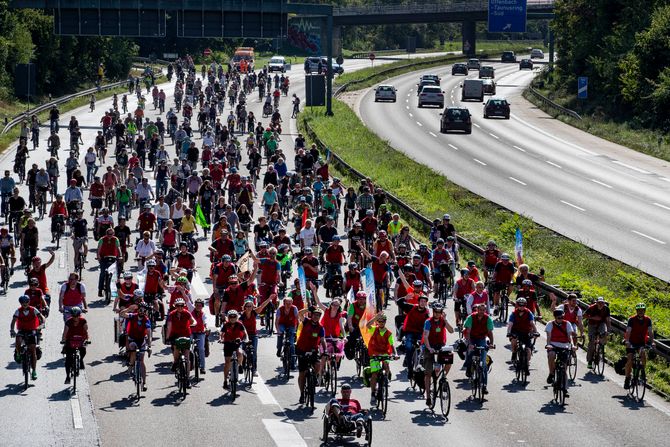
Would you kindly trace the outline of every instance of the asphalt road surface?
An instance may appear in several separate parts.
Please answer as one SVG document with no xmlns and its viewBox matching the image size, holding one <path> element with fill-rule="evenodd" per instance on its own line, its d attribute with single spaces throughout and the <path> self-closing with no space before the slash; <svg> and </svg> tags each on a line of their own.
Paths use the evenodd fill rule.
<svg viewBox="0 0 670 447">
<path fill-rule="evenodd" d="M 113 312 L 95 293 L 98 271 L 91 253 L 83 281 L 88 286 L 90 311 L 87 315 L 92 342 L 89 347 L 79 392 L 74 396 L 63 382 L 65 374 L 59 342 L 62 330 L 62 320 L 56 311 L 48 318 L 43 345 L 44 355 L 38 366 L 38 379 L 25 393 L 20 386 L 22 374 L 12 359 L 13 341 L 7 336 L 0 360 L 6 367 L 0 371 L 2 412 L 5 430 L 2 445 L 64 446 L 179 445 L 186 443 L 235 445 L 240 446 L 274 445 L 281 447 L 321 445 L 322 410 L 329 397 L 320 390 L 317 395 L 317 410 L 312 412 L 298 404 L 297 372 L 287 383 L 278 378 L 280 363 L 275 356 L 275 338 L 262 338 L 259 347 L 259 375 L 252 389 L 242 388 L 236 401 L 232 403 L 228 392 L 222 388 L 222 353 L 218 344 L 213 344 L 204 378 L 183 401 L 177 397 L 174 376 L 170 371 L 171 353 L 158 339 L 154 339 L 154 354 L 148 360 L 148 391 L 138 403 L 134 397 L 134 384 L 122 365 L 113 341 Z M 496 328 L 495 335 L 498 349 L 491 351 L 494 362 L 489 381 L 490 396 L 483 405 L 471 401 L 469 388 L 458 360 L 452 369 L 452 409 L 448 421 L 426 410 L 424 398 L 408 387 L 400 361 L 392 364 L 391 400 L 386 421 L 375 415 L 373 445 L 399 445 L 403 438 L 420 445 L 439 445 L 452 440 L 464 445 L 509 445 L 523 443 L 534 445 L 564 445 L 578 440 L 587 445 L 666 445 L 670 407 L 652 394 L 642 405 L 626 399 L 620 380 L 608 369 L 603 379 L 586 373 L 582 362 L 567 406 L 563 409 L 551 403 L 552 391 L 544 383 L 547 373 L 545 355 L 540 348 L 531 365 L 530 385 L 523 387 L 514 383 L 504 329 Z M 64 239 L 48 272 L 49 285 L 54 295 L 73 266 L 71 243 Z M 74 114 L 85 128 L 83 137 L 86 144 L 92 143 L 101 112 L 111 106 L 111 100 L 100 100 L 93 114 L 85 107 L 63 115 L 62 125 Z M 0 314 L 7 324 L 18 305 L 17 298 L 26 285 L 24 274 L 18 270 L 12 278 L 9 294 L 0 301 Z M 197 253 L 198 272 L 192 286 L 196 296 L 207 297 L 212 292 L 207 275 L 209 265 L 202 249 Z M 367 406 L 369 393 L 354 376 L 353 362 L 345 361 L 339 376 L 353 384 L 355 397 Z M 289 156 L 289 166 L 293 165 L 292 139 L 297 133 L 295 120 L 285 120 L 281 146 Z M 42 237 L 40 257 L 49 259 L 45 249 L 51 247 L 47 219 L 39 222 Z M 302 73 L 292 73 L 291 91 L 303 96 Z M 43 163 L 47 145 L 42 141 L 41 147 L 31 153 L 30 163 Z M 10 150 L 0 157 L 0 168 L 10 170 L 14 153 Z M 367 65 L 368 61 L 348 61 L 345 66 L 348 70 Z M 282 98 L 281 111 L 284 117 L 290 116 L 290 102 Z M 251 95 L 251 108 L 259 117 L 261 104 Z M 355 445 L 355 439 L 347 438 L 343 443 Z M 147 116 L 156 116 L 149 105 Z M 395 305 L 390 305 L 389 312 L 395 315 Z M 170 95 L 173 87 L 163 86 Z"/>
<path fill-rule="evenodd" d="M 395 148 L 444 175 L 452 181 L 488 199 L 609 256 L 667 281 L 670 277 L 666 261 L 670 253 L 670 242 L 666 229 L 670 221 L 670 168 L 667 162 L 644 155 L 593 136 L 558 121 L 540 111 L 520 96 L 535 74 L 528 70 L 519 71 L 518 64 L 493 63 L 496 69 L 497 96 L 507 98 L 511 103 L 511 119 L 483 119 L 481 102 L 460 102 L 460 86 L 465 76 L 451 76 L 451 67 L 433 68 L 399 76 L 388 81 L 398 89 L 397 103 L 375 103 L 372 89 L 359 97 L 356 108 L 365 123 Z M 418 109 L 416 90 L 419 74 L 436 73 L 441 76 L 446 106 L 466 106 L 472 114 L 473 128 L 471 136 L 460 133 L 440 134 L 439 109 L 430 107 Z M 467 78 L 477 78 L 477 71 L 471 71 Z"/>
</svg>

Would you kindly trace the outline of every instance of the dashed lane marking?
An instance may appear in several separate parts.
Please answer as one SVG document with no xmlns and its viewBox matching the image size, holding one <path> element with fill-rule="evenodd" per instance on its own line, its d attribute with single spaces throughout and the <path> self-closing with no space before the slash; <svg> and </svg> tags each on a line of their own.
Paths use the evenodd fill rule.
<svg viewBox="0 0 670 447">
<path fill-rule="evenodd" d="M 522 152 L 527 152 L 526 150 L 518 146 L 514 145 L 513 146 L 514 148 Z"/>
<path fill-rule="evenodd" d="M 650 174 L 650 172 L 627 164 L 619 161 L 617 160 L 613 160 L 612 163 L 613 163 L 626 168 L 642 174 Z"/>
<path fill-rule="evenodd" d="M 509 177 L 509 179 L 515 182 L 524 186 L 526 186 L 528 185 L 524 182 L 520 180 L 513 177 Z"/>
<path fill-rule="evenodd" d="M 555 163 L 549 160 L 547 160 L 546 163 L 560 169 L 562 169 L 562 166 Z"/>
<path fill-rule="evenodd" d="M 595 179 L 591 179 L 591 181 L 595 183 L 610 189 L 614 188 L 612 186 L 600 181 Z"/>
<path fill-rule="evenodd" d="M 645 238 L 646 238 L 655 242 L 662 245 L 666 245 L 666 242 L 663 241 L 643 233 L 635 230 L 631 230 L 632 232 L 633 233 Z"/>
<path fill-rule="evenodd" d="M 457 147 L 452 144 L 448 144 L 449 147 L 457 151 L 460 150 Z"/>
<path fill-rule="evenodd" d="M 584 212 L 587 211 L 583 208 L 569 202 L 562 200 L 560 200 L 560 202 L 566 205 L 576 209 L 580 211 Z"/>
<path fill-rule="evenodd" d="M 477 158 L 473 158 L 474 161 L 479 164 L 483 166 L 487 166 L 487 164 L 486 163 L 479 160 Z"/>
<path fill-rule="evenodd" d="M 656 202 L 652 203 L 656 206 L 670 211 L 670 207 Z"/>
</svg>

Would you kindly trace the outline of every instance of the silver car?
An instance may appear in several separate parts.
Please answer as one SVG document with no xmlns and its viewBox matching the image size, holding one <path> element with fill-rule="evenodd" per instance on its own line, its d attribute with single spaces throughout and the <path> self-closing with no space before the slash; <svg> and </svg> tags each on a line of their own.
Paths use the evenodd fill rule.
<svg viewBox="0 0 670 447">
<path fill-rule="evenodd" d="M 544 59 L 544 52 L 540 49 L 532 49 L 530 54 L 530 58 L 533 59 Z"/>
<path fill-rule="evenodd" d="M 390 85 L 379 85 L 375 90 L 375 102 L 382 101 L 389 101 L 396 102 L 396 90 L 394 86 Z"/>
<path fill-rule="evenodd" d="M 422 89 L 418 99 L 418 107 L 420 108 L 426 105 L 437 105 L 441 108 L 445 107 L 444 106 L 444 93 L 439 86 L 430 85 L 426 85 Z"/>
</svg>

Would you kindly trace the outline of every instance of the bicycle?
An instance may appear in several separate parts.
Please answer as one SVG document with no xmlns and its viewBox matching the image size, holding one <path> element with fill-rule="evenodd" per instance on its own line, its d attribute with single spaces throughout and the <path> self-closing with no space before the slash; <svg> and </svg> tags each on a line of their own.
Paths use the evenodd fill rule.
<svg viewBox="0 0 670 447">
<path fill-rule="evenodd" d="M 275 311 L 274 305 L 273 301 L 266 306 L 264 320 L 268 338 L 269 337 L 272 336 L 274 331 Z M 272 298 L 267 298 L 270 299 Z"/>
<path fill-rule="evenodd" d="M 569 349 L 563 349 L 551 346 L 547 347 L 556 353 L 555 368 L 553 382 L 554 401 L 559 405 L 564 406 L 567 392 L 567 364 L 569 356 Z"/>
<path fill-rule="evenodd" d="M 237 355 L 237 351 L 241 343 L 239 339 L 235 343 L 235 349 L 231 358 L 231 366 L 228 377 L 230 390 L 231 401 L 234 402 L 237 396 L 237 389 L 239 378 L 239 365 Z"/>
<path fill-rule="evenodd" d="M 568 360 L 567 368 L 570 381 L 573 382 L 575 381 L 577 374 L 577 367 L 578 363 L 576 351 L 571 351 Z M 577 343 L 583 345 L 584 341 L 584 336 L 580 336 Z"/>
<path fill-rule="evenodd" d="M 24 332 L 22 335 L 22 341 L 19 350 L 21 357 L 22 372 L 24 377 L 24 391 L 28 389 L 29 386 L 30 374 L 32 366 L 32 351 L 28 348 L 28 344 L 26 338 L 34 338 L 35 343 L 36 347 L 36 352 L 38 352 L 39 348 L 40 335 L 39 331 L 31 331 L 29 332 Z"/>
<path fill-rule="evenodd" d="M 329 350 L 324 355 L 327 359 L 323 376 L 323 380 L 325 383 L 325 390 L 330 392 L 333 398 L 337 393 L 337 382 L 338 358 L 335 352 L 335 348 L 341 340 L 337 338 L 327 337 L 326 342 Z"/>
<path fill-rule="evenodd" d="M 644 398 L 646 390 L 646 373 L 645 366 L 642 365 L 640 353 L 642 350 L 649 351 L 650 347 L 648 345 L 636 350 L 635 349 L 632 366 L 630 385 L 627 394 L 638 402 L 642 402 Z"/>
<path fill-rule="evenodd" d="M 59 214 L 54 216 L 55 222 L 54 227 L 54 231 L 52 231 L 52 237 L 56 244 L 56 250 L 60 249 L 60 240 L 64 233 L 64 226 L 65 224 L 64 219 L 64 215 Z"/>
<path fill-rule="evenodd" d="M 254 348 L 251 340 L 245 344 L 244 349 L 244 362 L 243 367 L 245 376 L 245 382 L 250 389 L 253 385 L 254 369 Z"/>
<path fill-rule="evenodd" d="M 201 363 L 200 354 L 197 343 L 193 342 L 190 347 L 190 351 L 191 367 L 194 373 L 194 382 L 198 383 L 200 379 L 200 367 Z M 153 319 L 155 313 L 152 310 L 151 314 Z M 152 320 L 152 327 L 154 327 L 154 323 Z M 207 343 L 207 340 L 204 341 Z"/>
<path fill-rule="evenodd" d="M 360 335 L 356 340 L 354 355 L 354 359 L 356 364 L 356 375 L 360 378 L 365 367 L 369 366 L 370 361 L 367 347 L 366 347 L 363 339 Z"/>
<path fill-rule="evenodd" d="M 144 377 L 146 373 L 146 368 L 144 364 L 144 355 L 147 351 L 151 356 L 151 351 L 147 349 L 146 345 L 143 345 L 136 350 L 135 362 L 134 365 L 132 378 L 136 388 L 136 392 L 137 400 L 139 401 L 141 397 L 141 393 L 144 388 L 145 384 Z"/>
<path fill-rule="evenodd" d="M 529 361 L 527 349 L 532 351 L 534 347 L 536 339 L 540 334 L 531 334 L 532 339 L 527 346 L 526 340 L 512 335 L 512 337 L 517 339 L 517 348 L 514 355 L 516 355 L 514 365 L 515 367 L 516 381 L 524 385 L 528 383 Z"/>
<path fill-rule="evenodd" d="M 379 356 L 371 356 L 370 361 L 379 361 L 381 364 L 381 368 L 378 374 L 376 396 L 377 401 L 376 406 L 382 413 L 382 418 L 385 419 L 386 417 L 388 407 L 389 387 L 389 375 L 384 370 L 384 365 L 388 364 L 388 361 L 398 359 L 387 355 L 381 355 Z"/>
<path fill-rule="evenodd" d="M 305 383 L 303 393 L 305 400 L 305 405 L 309 407 L 313 410 L 315 407 L 314 403 L 316 388 L 317 380 L 317 375 L 314 366 L 319 360 L 318 351 L 313 351 L 303 354 L 309 357 L 309 362 L 308 360 L 309 367 L 306 373 L 305 378 Z"/>
<path fill-rule="evenodd" d="M 282 354 L 282 371 L 284 379 L 288 381 L 290 377 L 290 372 L 293 361 L 291 353 L 291 346 L 290 339 L 289 335 L 285 331 L 283 335 Z"/>
<path fill-rule="evenodd" d="M 487 352 L 489 348 L 493 348 L 493 346 L 488 347 L 475 346 L 474 348 L 475 352 L 472 357 L 472 362 L 470 367 L 472 368 L 472 374 L 470 380 L 472 398 L 482 403 L 484 402 L 484 363 L 486 363 L 486 368 L 490 370 L 490 366 L 488 360 L 488 356 Z M 475 365 L 475 367 L 471 365 Z"/>
<path fill-rule="evenodd" d="M 178 349 L 180 353 L 176 370 L 176 374 L 178 390 L 183 400 L 186 398 L 188 388 L 190 387 L 189 380 L 189 371 L 188 371 L 186 358 L 184 352 L 190 350 L 191 343 L 191 339 L 187 337 L 180 337 L 175 340 L 174 349 Z"/>
<path fill-rule="evenodd" d="M 439 397 L 441 413 L 445 419 L 448 418 L 451 402 L 451 394 L 449 382 L 446 376 L 444 365 L 449 364 L 453 362 L 453 346 L 445 346 L 437 353 L 437 360 L 440 365 L 440 370 L 437 375 L 434 368 L 432 372 L 432 399 L 429 408 L 433 410 Z"/>
<path fill-rule="evenodd" d="M 46 214 L 47 198 L 47 192 L 48 188 L 38 187 L 38 193 L 36 199 L 36 206 L 38 210 L 39 214 L 39 220 L 43 219 L 44 215 Z"/>
<path fill-rule="evenodd" d="M 109 256 L 104 258 L 103 258 L 108 266 L 104 274 L 104 294 L 105 304 L 108 305 L 111 303 L 111 298 L 112 294 L 111 290 L 112 278 L 116 270 L 111 268 L 111 267 L 115 265 L 117 261 L 117 257 Z"/>
<path fill-rule="evenodd" d="M 438 269 L 435 281 L 435 297 L 444 305 L 446 305 L 447 299 L 452 295 L 454 283 L 453 278 L 451 274 L 451 270 L 448 264 L 443 263 L 438 266 Z"/>
<path fill-rule="evenodd" d="M 407 362 L 407 377 L 411 387 L 415 389 L 418 387 L 422 392 L 424 387 L 423 377 L 417 382 L 414 375 L 416 366 L 421 365 L 420 356 L 421 358 L 421 351 L 420 347 L 421 343 L 421 337 L 417 335 L 413 340 L 411 351 L 411 356 L 407 353 L 408 357 Z"/>
<path fill-rule="evenodd" d="M 605 347 L 601 340 L 607 335 L 603 333 L 599 333 L 596 337 L 595 345 L 594 350 L 592 362 L 593 362 L 593 369 L 594 373 L 600 376 L 603 376 L 605 363 Z"/>
<path fill-rule="evenodd" d="M 86 237 L 75 238 L 76 243 L 74 245 L 79 244 L 79 248 L 74 250 L 74 264 L 75 270 L 78 274 L 81 279 L 83 273 L 84 265 L 86 261 L 84 255 L 84 244 L 86 240 Z"/>
<path fill-rule="evenodd" d="M 77 394 L 77 380 L 81 367 L 81 362 L 80 349 L 85 345 L 90 344 L 90 341 L 84 339 L 80 336 L 73 336 L 68 342 L 68 348 L 73 350 L 72 357 L 71 371 L 72 383 L 72 394 Z"/>
</svg>

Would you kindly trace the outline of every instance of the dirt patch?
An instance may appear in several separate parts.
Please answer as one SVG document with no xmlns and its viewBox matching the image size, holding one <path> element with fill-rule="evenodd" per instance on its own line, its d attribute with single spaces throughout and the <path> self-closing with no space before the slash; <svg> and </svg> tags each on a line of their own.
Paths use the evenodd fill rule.
<svg viewBox="0 0 670 447">
<path fill-rule="evenodd" d="M 352 110 L 356 111 L 356 104 L 359 98 L 364 94 L 365 90 L 357 90 L 359 91 L 345 92 L 343 93 L 337 98 L 349 106 Z"/>
</svg>

